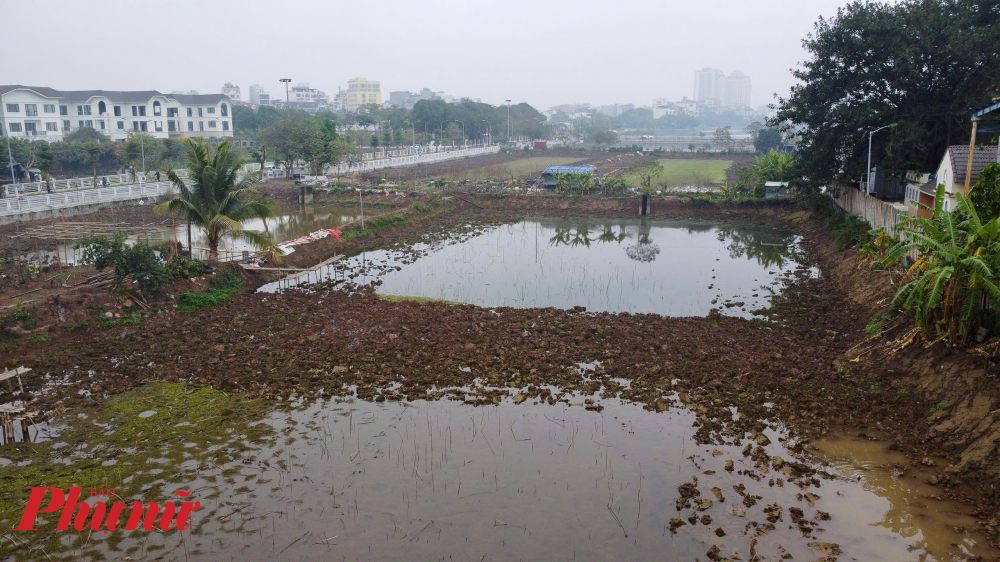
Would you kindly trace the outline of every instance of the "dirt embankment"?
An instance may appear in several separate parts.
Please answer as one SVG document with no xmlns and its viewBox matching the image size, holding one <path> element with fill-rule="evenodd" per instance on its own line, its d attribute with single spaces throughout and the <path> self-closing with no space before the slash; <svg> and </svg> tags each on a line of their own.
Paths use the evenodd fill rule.
<svg viewBox="0 0 1000 562">
<path fill-rule="evenodd" d="M 807 246 L 854 307 L 867 313 L 870 318 L 880 315 L 884 318 L 881 331 L 872 337 L 861 336 L 858 343 L 835 360 L 836 369 L 866 383 L 900 423 L 885 426 L 892 429 L 892 437 L 916 460 L 925 455 L 943 454 L 953 462 L 936 478 L 945 486 L 960 477 L 983 493 L 988 535 L 996 540 L 1000 531 L 1000 521 L 996 509 L 1000 504 L 1000 381 L 995 367 L 988 369 L 986 357 L 948 348 L 940 343 L 926 342 L 915 336 L 911 318 L 892 314 L 888 307 L 899 286 L 899 277 L 873 268 L 868 258 L 856 250 L 839 252 L 823 227 L 802 213 L 790 217 L 797 229 L 805 234 Z"/>
</svg>

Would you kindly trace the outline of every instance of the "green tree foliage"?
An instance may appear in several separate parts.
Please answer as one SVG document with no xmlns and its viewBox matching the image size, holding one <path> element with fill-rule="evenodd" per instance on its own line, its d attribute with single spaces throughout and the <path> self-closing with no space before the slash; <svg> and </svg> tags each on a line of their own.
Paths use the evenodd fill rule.
<svg viewBox="0 0 1000 562">
<path fill-rule="evenodd" d="M 101 144 L 104 144 L 108 142 L 108 137 L 95 129 L 91 127 L 84 127 L 64 135 L 63 142 L 72 143 L 97 142 Z"/>
<path fill-rule="evenodd" d="M 988 165 L 981 170 L 976 183 L 970 194 L 970 199 L 978 215 L 984 220 L 992 220 L 1000 215 L 1000 164 L 994 163 Z"/>
<path fill-rule="evenodd" d="M 132 167 L 138 174 L 143 168 L 143 160 L 147 171 L 159 168 L 162 163 L 165 150 L 163 140 L 155 137 L 145 132 L 133 132 L 128 134 L 126 139 L 117 143 L 116 151 L 118 158 L 124 165 Z"/>
<path fill-rule="evenodd" d="M 958 204 L 954 212 L 944 212 L 941 205 L 945 197 L 944 186 L 939 184 L 932 218 L 909 217 L 901 231 L 900 242 L 890 249 L 885 259 L 886 264 L 895 265 L 913 250 L 918 250 L 920 257 L 905 273 L 902 286 L 893 298 L 892 305 L 913 314 L 917 325 L 926 339 L 942 339 L 953 346 L 968 342 L 983 320 L 982 297 L 994 306 L 1000 305 L 1000 218 L 994 217 L 983 223 L 976 210 L 962 194 L 957 194 Z"/>
<path fill-rule="evenodd" d="M 112 268 L 114 272 L 112 292 L 137 290 L 144 295 L 151 296 L 157 294 L 170 280 L 170 274 L 158 258 L 152 247 L 141 241 L 128 245 L 124 232 L 118 231 L 110 239 L 105 236 L 92 236 L 79 241 L 73 248 L 82 249 L 82 263 L 93 264 L 97 271 L 102 271 L 107 268 Z"/>
<path fill-rule="evenodd" d="M 765 154 L 772 150 L 780 150 L 783 145 L 783 141 L 781 133 L 777 128 L 761 128 L 757 133 L 753 140 L 755 150 L 759 153 Z"/>
<path fill-rule="evenodd" d="M 24 173 L 35 168 L 46 173 L 50 170 L 55 162 L 55 154 L 49 143 L 41 140 L 33 141 L 17 138 L 9 138 L 10 150 L 13 156 L 12 165 L 20 167 L 20 170 Z M 9 181 L 11 161 L 5 146 L 4 150 L 0 150 L 0 165 L 5 176 Z"/>
<path fill-rule="evenodd" d="M 737 184 L 724 188 L 722 192 L 728 199 L 734 199 L 744 195 L 749 195 L 755 197 L 764 197 L 765 182 L 772 181 L 789 181 L 794 176 L 796 163 L 794 157 L 787 153 L 780 153 L 772 148 L 767 154 L 755 156 L 753 164 L 747 165 L 739 165 L 736 170 Z"/>
<path fill-rule="evenodd" d="M 591 135 L 591 140 L 599 146 L 604 145 L 611 146 L 617 143 L 619 139 L 619 135 L 613 130 L 605 130 L 596 132 Z"/>
<path fill-rule="evenodd" d="M 716 129 L 713 135 L 713 139 L 717 147 L 728 152 L 732 150 L 733 144 L 733 140 L 731 135 L 729 126 L 721 127 Z"/>
<path fill-rule="evenodd" d="M 818 20 L 814 32 L 802 42 L 812 57 L 792 74 L 802 83 L 793 86 L 790 97 L 780 100 L 778 113 L 770 123 L 792 130 L 800 137 L 799 148 L 811 180 L 858 179 L 866 169 L 867 131 L 896 121 L 900 125 L 882 133 L 879 141 L 873 145 L 873 159 L 893 169 L 935 170 L 948 145 L 969 139 L 969 108 L 988 102 L 1000 81 L 1000 7 L 995 0 L 904 0 L 897 2 L 854 1 L 839 9 L 835 18 Z"/>
<path fill-rule="evenodd" d="M 508 106 L 493 106 L 489 104 L 464 99 L 456 104 L 450 104 L 440 100 L 419 100 L 409 114 L 410 123 L 417 131 L 429 133 L 441 129 L 443 121 L 446 127 L 450 127 L 450 122 L 457 124 L 458 120 L 464 123 L 464 132 L 467 139 L 484 139 L 488 131 L 492 131 L 494 139 L 506 140 Z M 548 138 L 551 132 L 544 115 L 528 104 L 510 105 L 510 122 L 515 135 L 520 134 L 536 138 Z M 463 128 L 459 126 L 458 135 L 449 135 L 448 138 L 460 138 Z"/>
<path fill-rule="evenodd" d="M 179 190 L 179 194 L 172 199 L 157 206 L 156 211 L 162 213 L 177 213 L 205 231 L 210 252 L 209 263 L 218 263 L 218 245 L 224 236 L 243 240 L 260 249 L 272 249 L 273 244 L 269 236 L 260 232 L 242 229 L 243 223 L 255 219 L 266 219 L 275 216 L 276 206 L 273 201 L 262 196 L 254 186 L 260 181 L 262 171 L 253 172 L 239 178 L 239 171 L 245 163 L 243 153 L 231 148 L 228 141 L 223 142 L 214 152 L 204 140 L 184 139 L 187 147 L 186 162 L 190 185 L 181 180 L 173 170 L 168 171 L 168 177 Z"/>
</svg>

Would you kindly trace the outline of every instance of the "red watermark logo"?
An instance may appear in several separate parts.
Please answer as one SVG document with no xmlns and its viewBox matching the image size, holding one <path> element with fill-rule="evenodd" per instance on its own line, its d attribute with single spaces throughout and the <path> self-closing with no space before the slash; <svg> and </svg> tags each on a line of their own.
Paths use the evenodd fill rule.
<svg viewBox="0 0 1000 562">
<path fill-rule="evenodd" d="M 179 508 L 173 501 L 165 502 L 161 505 L 155 502 L 144 503 L 136 501 L 127 507 L 125 502 L 114 502 L 108 507 L 106 503 L 97 503 L 92 505 L 80 499 L 83 487 L 70 487 L 68 495 L 58 488 L 48 487 L 27 487 L 32 490 L 20 524 L 12 529 L 21 531 L 35 530 L 35 520 L 38 514 L 61 511 L 56 529 L 64 531 L 69 530 L 71 520 L 74 530 L 81 531 L 89 529 L 106 533 L 122 528 L 129 531 L 136 530 L 141 522 L 143 529 L 151 531 L 158 527 L 165 532 L 174 528 L 182 531 L 188 528 L 190 515 L 201 507 L 200 501 L 182 501 Z M 91 496 L 114 497 L 114 489 L 107 490 L 91 488 Z M 178 491 L 173 496 L 184 498 L 191 494 L 187 491 Z M 42 509 L 42 504 L 47 492 L 51 492 L 48 504 Z M 127 509 L 129 511 L 127 521 L 123 528 L 120 524 Z"/>
</svg>

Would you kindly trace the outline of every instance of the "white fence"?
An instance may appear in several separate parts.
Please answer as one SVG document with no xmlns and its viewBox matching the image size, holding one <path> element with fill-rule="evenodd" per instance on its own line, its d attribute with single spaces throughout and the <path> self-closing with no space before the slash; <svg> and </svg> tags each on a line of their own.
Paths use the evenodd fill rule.
<svg viewBox="0 0 1000 562">
<path fill-rule="evenodd" d="M 340 176 L 360 172 L 372 171 L 384 168 L 428 163 L 474 156 L 497 153 L 501 149 L 498 145 L 458 149 L 448 149 L 441 146 L 439 151 L 415 153 L 413 150 L 405 149 L 390 152 L 399 154 L 380 158 L 364 159 L 358 162 L 348 163 L 328 167 L 325 171 L 326 175 Z M 378 155 L 383 153 L 374 153 Z"/>
<path fill-rule="evenodd" d="M 155 171 L 149 171 L 145 175 L 140 172 L 136 172 L 135 177 L 130 173 L 105 175 L 98 175 L 96 186 L 93 177 L 63 179 L 59 180 L 51 180 L 51 184 L 45 181 L 10 184 L 5 186 L 5 197 L 13 197 L 41 193 L 57 193 L 67 191 L 77 191 L 85 189 L 103 188 L 134 184 L 145 183 L 155 177 Z M 246 163 L 241 170 L 244 174 L 261 169 L 259 163 Z M 181 179 L 188 179 L 188 173 L 186 169 L 174 170 Z M 166 179 L 166 174 L 161 172 L 161 181 Z"/>
<path fill-rule="evenodd" d="M 0 199 L 0 216 L 13 215 L 108 202 L 150 198 L 166 194 L 174 189 L 170 182 L 162 181 L 158 182 L 124 185 L 82 190 L 19 196 Z"/>
<path fill-rule="evenodd" d="M 860 215 L 874 228 L 882 228 L 889 234 L 895 236 L 897 226 L 907 214 L 887 203 L 850 186 L 842 186 L 838 197 L 833 199 L 837 206 L 847 213 Z"/>
</svg>

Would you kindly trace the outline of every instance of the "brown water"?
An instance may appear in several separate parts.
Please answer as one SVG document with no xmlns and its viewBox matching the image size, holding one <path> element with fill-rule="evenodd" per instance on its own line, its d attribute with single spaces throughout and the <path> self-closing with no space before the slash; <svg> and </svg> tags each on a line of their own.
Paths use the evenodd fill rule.
<svg viewBox="0 0 1000 562">
<path fill-rule="evenodd" d="M 275 443 L 246 451 L 220 450 L 212 462 L 189 460 L 167 479 L 166 489 L 194 489 L 206 508 L 196 519 L 196 527 L 181 534 L 139 533 L 122 541 L 119 548 L 137 547 L 136 560 L 154 555 L 166 560 L 575 560 L 705 560 L 707 551 L 717 545 L 722 556 L 776 560 L 786 553 L 798 560 L 813 560 L 822 553 L 823 543 L 837 544 L 844 560 L 959 560 L 964 552 L 983 552 L 974 533 L 949 534 L 956 520 L 925 516 L 905 500 L 910 492 L 885 493 L 876 471 L 866 471 L 860 482 L 853 471 L 836 478 L 799 481 L 741 455 L 740 446 L 702 446 L 692 441 L 694 414 L 678 407 L 659 414 L 607 399 L 601 413 L 580 406 L 503 402 L 496 406 L 474 407 L 453 401 L 401 403 L 315 402 L 291 412 L 274 412 L 266 422 L 277 428 Z M 679 486 L 696 480 L 703 510 L 678 506 Z M 780 443 L 781 434 L 769 431 L 768 453 L 792 461 L 794 456 Z M 793 523 L 790 508 L 801 508 L 808 533 Z M 781 509 L 771 529 L 765 510 L 773 503 Z M 745 487 L 744 494 L 763 498 L 748 507 L 735 487 Z M 103 536 L 93 535 L 90 546 L 102 550 Z M 673 534 L 669 527 L 673 517 L 685 521 Z M 734 471 L 724 470 L 731 459 Z"/>
<path fill-rule="evenodd" d="M 831 500 L 856 510 L 855 517 L 871 526 L 889 530 L 910 543 L 913 552 L 920 554 L 919 560 L 946 560 L 979 555 L 992 560 L 999 553 L 985 547 L 984 537 L 973 530 L 977 524 L 972 506 L 944 498 L 946 490 L 928 483 L 932 477 L 942 475 L 949 462 L 940 458 L 926 459 L 934 465 L 911 464 L 904 454 L 889 449 L 890 441 L 854 437 L 838 436 L 813 443 L 817 457 L 832 466 L 841 477 L 857 479 L 860 486 L 848 488 Z"/>
</svg>

